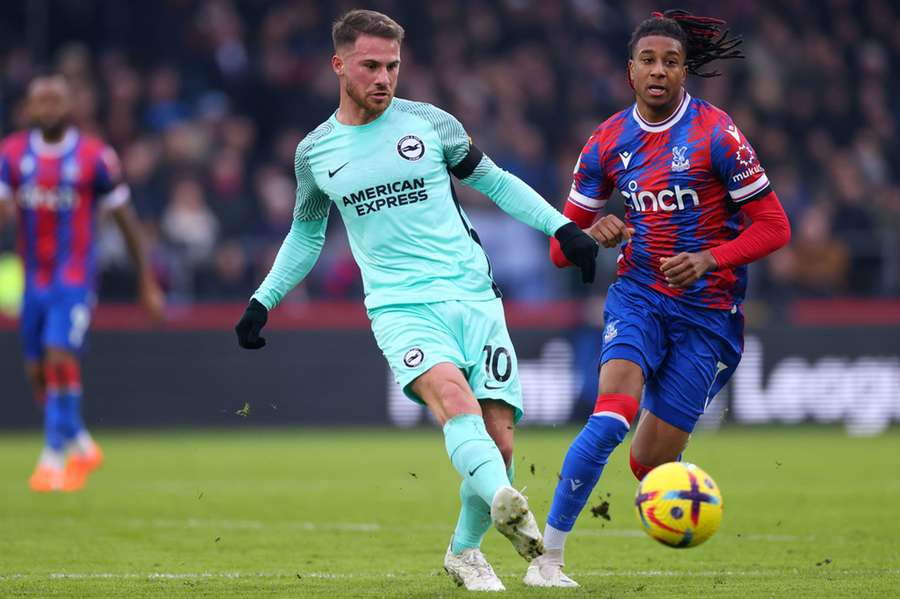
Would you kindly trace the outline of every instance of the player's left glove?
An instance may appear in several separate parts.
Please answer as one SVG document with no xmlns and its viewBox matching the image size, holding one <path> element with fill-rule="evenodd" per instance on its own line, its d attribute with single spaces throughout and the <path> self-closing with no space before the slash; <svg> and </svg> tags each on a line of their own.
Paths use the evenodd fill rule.
<svg viewBox="0 0 900 599">
<path fill-rule="evenodd" d="M 266 346 L 266 340 L 259 335 L 263 327 L 267 321 L 267 315 L 268 311 L 265 306 L 255 299 L 251 299 L 243 315 L 235 328 L 240 346 L 246 349 L 258 349 Z"/>
<path fill-rule="evenodd" d="M 587 234 L 572 221 L 561 227 L 555 232 L 554 237 L 559 241 L 561 250 L 567 259 L 581 270 L 582 283 L 593 283 L 595 278 L 596 262 L 599 246 L 595 239 Z"/>
</svg>

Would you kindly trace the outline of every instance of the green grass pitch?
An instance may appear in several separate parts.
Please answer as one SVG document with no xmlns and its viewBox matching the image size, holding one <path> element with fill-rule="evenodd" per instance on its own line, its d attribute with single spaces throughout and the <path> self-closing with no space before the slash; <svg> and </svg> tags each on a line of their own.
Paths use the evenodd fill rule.
<svg viewBox="0 0 900 599">
<path fill-rule="evenodd" d="M 448 462 L 439 431 L 249 429 L 225 432 L 96 432 L 108 459 L 83 492 L 71 495 L 34 495 L 25 484 L 42 440 L 37 434 L 3 434 L 0 440 L 0 597 L 464 597 L 442 572 L 442 559 L 456 518 L 458 479 Z M 584 512 L 567 548 L 567 570 L 583 587 L 564 591 L 528 589 L 520 583 L 526 565 L 496 531 L 490 531 L 483 549 L 508 588 L 507 596 L 536 597 L 884 597 L 900 595 L 900 436 L 896 428 L 877 438 L 849 438 L 837 428 L 786 428 L 782 429 L 732 429 L 695 435 L 686 457 L 709 471 L 723 489 L 726 510 L 722 528 L 708 543 L 695 549 L 675 550 L 658 545 L 639 530 L 632 506 L 635 487 L 624 447 L 616 451 L 591 501 L 609 500 L 609 521 Z M 542 525 L 562 458 L 575 429 L 538 429 L 521 429 L 517 434 L 518 487 L 523 486 Z"/>
</svg>

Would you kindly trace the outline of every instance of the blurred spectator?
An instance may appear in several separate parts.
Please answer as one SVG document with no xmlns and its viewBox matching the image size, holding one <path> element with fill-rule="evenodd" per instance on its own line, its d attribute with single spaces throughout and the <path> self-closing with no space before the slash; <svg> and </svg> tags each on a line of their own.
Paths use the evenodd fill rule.
<svg viewBox="0 0 900 599">
<path fill-rule="evenodd" d="M 158 244 L 154 252 L 173 293 L 185 298 L 246 298 L 265 272 L 290 225 L 294 197 L 293 156 L 297 142 L 337 107 L 337 85 L 330 67 L 330 22 L 351 3 L 303 0 L 124 3 L 114 0 L 54 3 L 43 24 L 8 25 L 36 15 L 9 2 L 0 6 L 0 113 L 5 133 L 26 123 L 21 100 L 28 82 L 43 66 L 57 67 L 72 80 L 77 124 L 103 134 L 120 152 L 138 213 Z M 685 3 L 695 12 L 724 18 L 744 37 L 747 59 L 718 65 L 722 78 L 687 81 L 691 91 L 728 111 L 751 139 L 795 227 L 795 244 L 756 269 L 778 284 L 755 284 L 751 298 L 778 300 L 782 295 L 900 294 L 900 154 L 896 142 L 900 113 L 893 70 L 900 61 L 900 6 L 887 0 L 789 0 L 775 9 L 760 3 Z M 435 0 L 419 4 L 373 0 L 371 7 L 389 13 L 407 28 L 398 95 L 437 104 L 459 117 L 481 148 L 560 207 L 581 145 L 600 122 L 633 101 L 624 77 L 627 40 L 634 26 L 658 6 L 648 0 L 490 0 Z M 477 225 L 508 299 L 540 300 L 585 292 L 570 272 L 552 269 L 546 259 L 546 239 L 502 215 L 485 199 L 460 187 L 460 199 Z M 293 298 L 356 296 L 362 289 L 339 224 L 331 224 L 319 269 Z M 599 286 L 613 277 L 615 252 L 602 253 Z M 113 254 L 102 265 L 111 272 L 120 266 L 114 254 L 121 243 L 112 237 L 102 247 Z M 613 197 L 609 209 L 621 213 L 621 198 Z"/>
<path fill-rule="evenodd" d="M 832 296 L 846 291 L 849 270 L 851 266 L 850 253 L 846 245 L 839 239 L 832 236 L 830 218 L 828 209 L 820 204 L 806 211 L 795 229 L 791 244 L 773 255 L 771 261 L 771 271 L 773 280 L 790 292 L 804 295 L 823 296 Z"/>
</svg>

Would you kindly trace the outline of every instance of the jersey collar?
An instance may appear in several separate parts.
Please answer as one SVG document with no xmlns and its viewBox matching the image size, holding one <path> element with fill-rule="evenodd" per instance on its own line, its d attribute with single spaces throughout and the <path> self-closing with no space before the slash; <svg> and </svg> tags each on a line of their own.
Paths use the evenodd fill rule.
<svg viewBox="0 0 900 599">
<path fill-rule="evenodd" d="M 32 130 L 29 139 L 30 146 L 38 155 L 50 158 L 58 158 L 70 152 L 75 146 L 78 140 L 78 133 L 74 127 L 69 127 L 60 141 L 53 143 L 49 143 L 45 141 L 39 129 Z"/>
<path fill-rule="evenodd" d="M 666 119 L 660 122 L 653 123 L 649 122 L 642 117 L 639 112 L 636 103 L 632 111 L 632 116 L 643 131 L 654 133 L 666 131 L 679 121 L 684 115 L 691 100 L 691 97 L 685 89 L 682 99 L 678 107 L 674 113 Z"/>
</svg>

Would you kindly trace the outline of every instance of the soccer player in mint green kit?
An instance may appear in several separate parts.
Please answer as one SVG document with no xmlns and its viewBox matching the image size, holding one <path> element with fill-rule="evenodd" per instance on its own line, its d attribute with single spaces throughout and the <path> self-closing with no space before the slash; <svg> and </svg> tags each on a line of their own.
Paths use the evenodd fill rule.
<svg viewBox="0 0 900 599">
<path fill-rule="evenodd" d="M 335 21 L 332 32 L 335 50 L 331 65 L 340 82 L 339 110 L 299 142 L 295 162 L 297 188 L 294 221 L 270 272 L 252 298 L 236 329 L 241 347 L 256 350 L 266 343 L 259 335 L 269 311 L 310 272 L 323 246 L 329 208 L 334 204 L 346 226 L 352 252 L 362 272 L 366 305 L 376 340 L 406 395 L 426 405 L 442 426 L 449 459 L 463 478 L 460 493 L 463 507 L 443 565 L 454 581 L 470 590 L 505 590 L 478 547 L 491 524 L 510 540 L 518 553 L 529 561 L 543 552 L 541 535 L 524 496 L 512 487 L 513 426 L 523 415 L 516 356 L 508 334 L 498 288 L 492 280 L 489 262 L 453 190 L 450 175 L 482 192 L 513 217 L 557 239 L 569 261 L 581 267 L 584 282 L 593 281 L 598 244 L 519 179 L 499 168 L 473 145 L 460 122 L 432 105 L 393 98 L 399 70 L 403 28 L 384 14 L 354 9 Z"/>
</svg>

